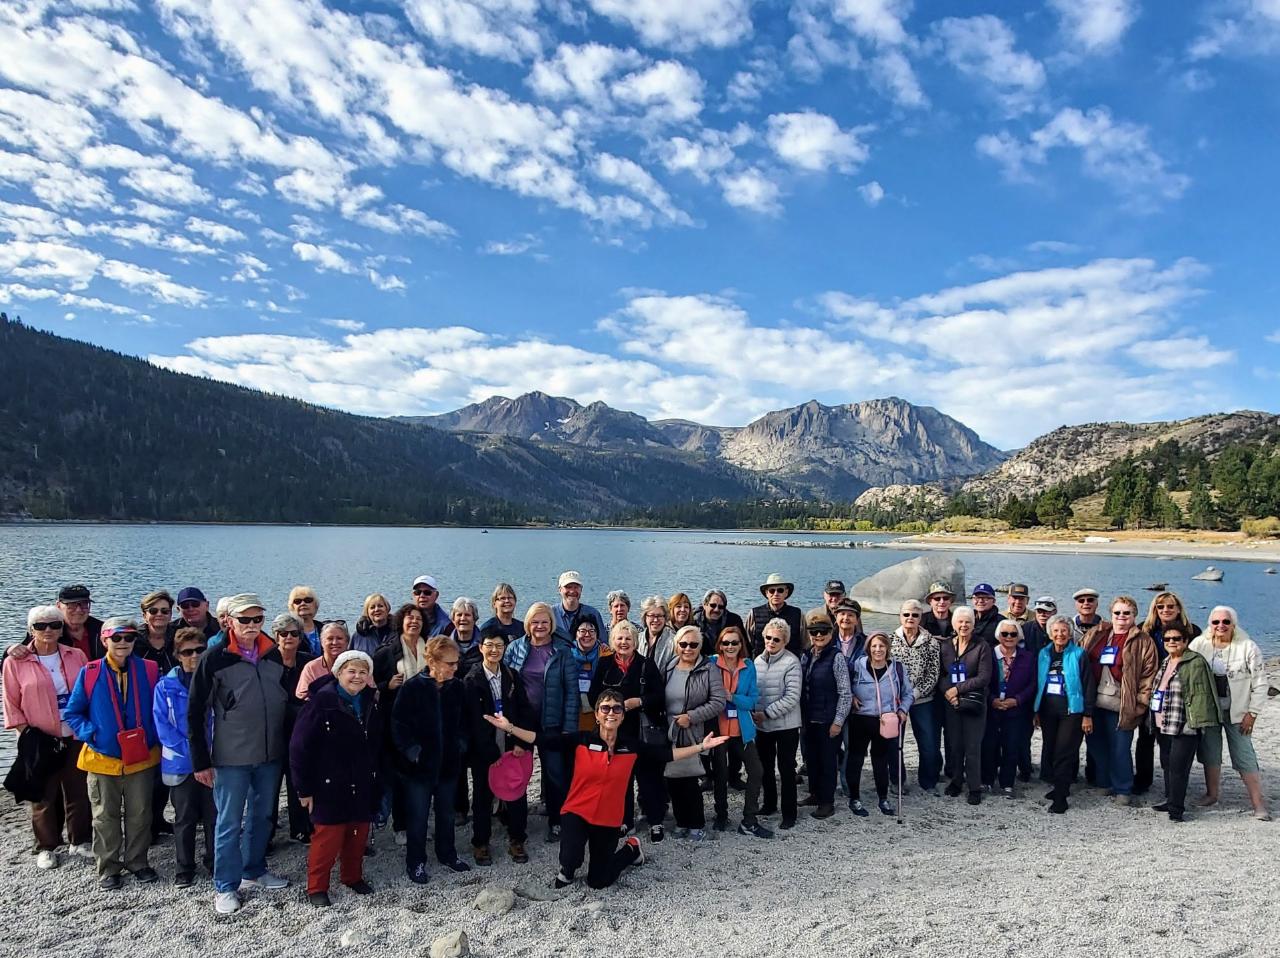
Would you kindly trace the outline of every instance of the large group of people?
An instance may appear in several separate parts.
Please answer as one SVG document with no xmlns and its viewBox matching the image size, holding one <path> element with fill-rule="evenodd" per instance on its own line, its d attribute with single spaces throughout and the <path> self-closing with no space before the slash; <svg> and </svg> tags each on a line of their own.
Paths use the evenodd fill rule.
<svg viewBox="0 0 1280 958">
<path fill-rule="evenodd" d="M 1164 779 L 1151 808 L 1183 822 L 1194 761 L 1204 766 L 1204 807 L 1219 803 L 1224 742 L 1258 819 L 1270 820 L 1251 734 L 1268 690 L 1262 655 L 1230 607 L 1213 608 L 1202 632 L 1173 592 L 1156 594 L 1144 618 L 1134 598 L 1118 594 L 1100 612 L 1096 589 L 1074 592 L 1074 614 L 1014 583 L 1003 611 L 990 584 L 977 584 L 962 606 L 946 581 L 902 603 L 897 628 L 864 630 L 862 609 L 837 579 L 825 583 L 825 604 L 806 613 L 789 603 L 795 584 L 774 573 L 759 588 L 764 601 L 740 617 L 719 588 L 706 591 L 698 609 L 686 593 L 643 598 L 635 624 L 627 592 L 609 592 L 602 613 L 584 602 L 582 575 L 570 570 L 559 576 L 557 601 L 531 603 L 519 618 L 514 588 L 498 583 L 485 622 L 472 598 L 458 597 L 445 611 L 435 577 L 420 575 L 398 609 L 381 593 L 367 597 L 353 632 L 343 620 L 323 620 L 315 590 L 296 586 L 274 619 L 260 595 L 240 592 L 210 605 L 199 587 L 148 592 L 138 614 L 96 619 L 86 585 L 64 585 L 54 603 L 29 609 L 25 640 L 8 648 L 3 665 L 3 718 L 18 735 L 18 757 L 5 785 L 30 804 L 38 868 L 57 868 L 64 853 L 93 859 L 102 890 L 158 881 L 148 856 L 160 833 L 173 833 L 176 887 L 191 887 L 201 865 L 212 877 L 216 911 L 234 914 L 244 888 L 280 889 L 289 882 L 268 867 L 285 792 L 288 838 L 309 845 L 305 893 L 312 904 L 328 906 L 332 869 L 355 895 L 373 892 L 362 871 L 375 831 L 390 826 L 412 883 L 429 881 L 428 832 L 437 865 L 456 872 L 492 865 L 495 821 L 503 827 L 511 861 L 527 864 L 535 754 L 548 843 L 558 844 L 557 888 L 569 885 L 586 862 L 586 882 L 597 889 L 646 859 L 641 837 L 663 842 L 669 812 L 675 839 L 697 842 L 730 829 L 729 792 L 743 792 L 737 833 L 760 841 L 797 826 L 801 809 L 819 821 L 835 815 L 838 791 L 854 816 L 866 817 L 860 779 L 869 757 L 878 811 L 901 817 L 907 728 L 915 745 L 915 788 L 979 803 L 989 794 L 1014 798 L 1033 777 L 1032 733 L 1042 731 L 1039 770 L 1051 814 L 1066 813 L 1074 790 L 1091 785 L 1125 806 L 1153 787 L 1157 757 Z M 470 819 L 470 862 L 458 851 L 455 835 Z"/>
</svg>

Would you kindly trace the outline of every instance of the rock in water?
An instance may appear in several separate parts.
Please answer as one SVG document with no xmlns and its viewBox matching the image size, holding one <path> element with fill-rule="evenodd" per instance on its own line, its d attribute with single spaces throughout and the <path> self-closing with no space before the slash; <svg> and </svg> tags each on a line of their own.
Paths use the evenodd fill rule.
<svg viewBox="0 0 1280 958">
<path fill-rule="evenodd" d="M 474 907 L 483 912 L 494 915 L 502 915 L 512 910 L 515 903 L 515 896 L 512 890 L 496 886 L 489 886 L 481 889 L 474 902 Z"/>
<path fill-rule="evenodd" d="M 963 602 L 966 595 L 965 570 L 962 562 L 948 554 L 936 553 L 895 564 L 855 584 L 848 593 L 867 610 L 888 613 L 897 613 L 902 602 L 910 598 L 923 600 L 931 584 L 938 581 L 947 582 L 956 595 L 957 603 Z"/>
<path fill-rule="evenodd" d="M 1208 566 L 1203 572 L 1199 573 L 1192 577 L 1194 580 L 1209 581 L 1222 581 L 1224 575 L 1223 571 L 1212 566 Z"/>
<path fill-rule="evenodd" d="M 460 930 L 437 938 L 431 942 L 429 954 L 431 958 L 461 958 L 470 954 L 469 943 L 465 932 Z"/>
</svg>

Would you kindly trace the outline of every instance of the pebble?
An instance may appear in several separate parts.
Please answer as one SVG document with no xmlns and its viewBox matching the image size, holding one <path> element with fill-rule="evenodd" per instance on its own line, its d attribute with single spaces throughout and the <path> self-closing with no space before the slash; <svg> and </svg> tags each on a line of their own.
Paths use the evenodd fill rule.
<svg viewBox="0 0 1280 958">
<path fill-rule="evenodd" d="M 429 952 L 430 958 L 460 958 L 471 954 L 468 939 L 465 931 L 459 930 L 437 938 L 431 942 Z"/>
<path fill-rule="evenodd" d="M 474 902 L 474 907 L 483 912 L 493 915 L 502 915 L 512 910 L 515 904 L 515 893 L 510 889 L 497 886 L 488 886 L 481 889 Z"/>
</svg>

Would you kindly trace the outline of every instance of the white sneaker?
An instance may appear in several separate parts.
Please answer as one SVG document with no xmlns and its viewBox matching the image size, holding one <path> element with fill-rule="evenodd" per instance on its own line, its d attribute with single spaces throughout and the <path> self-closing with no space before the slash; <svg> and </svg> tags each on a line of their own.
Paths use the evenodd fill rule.
<svg viewBox="0 0 1280 958">
<path fill-rule="evenodd" d="M 239 886 L 241 890 L 257 887 L 266 890 L 276 890 L 288 887 L 289 883 L 287 879 L 265 871 L 262 875 L 252 879 L 246 878 L 242 880 Z"/>
<path fill-rule="evenodd" d="M 68 850 L 69 854 L 92 860 L 93 854 L 91 845 L 87 843 L 82 843 L 68 846 Z"/>
<path fill-rule="evenodd" d="M 407 832 L 403 830 L 395 832 L 395 842 L 397 846 L 407 846 Z"/>
<path fill-rule="evenodd" d="M 42 870 L 49 870 L 59 867 L 59 860 L 56 852 L 47 850 L 40 850 L 37 856 L 37 867 Z"/>
<path fill-rule="evenodd" d="M 241 907 L 241 902 L 237 894 L 232 891 L 216 893 L 214 906 L 216 911 L 220 914 L 227 915 L 237 912 Z"/>
</svg>

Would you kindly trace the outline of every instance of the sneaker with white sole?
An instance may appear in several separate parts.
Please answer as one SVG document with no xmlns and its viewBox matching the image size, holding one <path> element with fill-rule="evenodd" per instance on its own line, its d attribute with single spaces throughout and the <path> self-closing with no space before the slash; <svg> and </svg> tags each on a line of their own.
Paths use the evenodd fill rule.
<svg viewBox="0 0 1280 958">
<path fill-rule="evenodd" d="M 395 831 L 395 842 L 397 846 L 407 846 L 407 832 L 403 830 Z"/>
<path fill-rule="evenodd" d="M 37 867 L 42 870 L 49 870 L 59 867 L 59 860 L 56 852 L 48 850 L 40 850 L 36 858 Z"/>
<path fill-rule="evenodd" d="M 275 875 L 269 872 L 265 872 L 255 878 L 243 878 L 239 886 L 242 890 L 255 887 L 267 890 L 278 890 L 288 887 L 289 881 L 283 877 Z"/>
<path fill-rule="evenodd" d="M 236 892 L 232 891 L 216 892 L 214 906 L 218 914 L 228 915 L 237 912 L 241 907 L 241 902 Z"/>
<path fill-rule="evenodd" d="M 644 864 L 646 859 L 641 846 L 639 839 L 634 836 L 625 839 L 623 844 L 633 849 L 636 854 L 636 859 L 633 864 L 637 867 Z"/>
<path fill-rule="evenodd" d="M 82 843 L 68 846 L 68 853 L 72 855 L 88 859 L 93 859 L 93 853 L 90 843 Z"/>
</svg>

